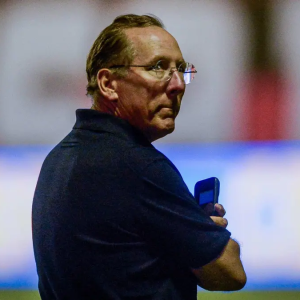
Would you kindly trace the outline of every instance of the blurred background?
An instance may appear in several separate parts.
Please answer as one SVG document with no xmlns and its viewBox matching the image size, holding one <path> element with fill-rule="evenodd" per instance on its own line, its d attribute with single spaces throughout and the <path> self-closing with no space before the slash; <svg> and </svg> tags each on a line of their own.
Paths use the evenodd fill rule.
<svg viewBox="0 0 300 300">
<path fill-rule="evenodd" d="M 155 146 L 169 157 L 179 169 L 192 193 L 196 181 L 212 176 L 217 176 L 221 182 L 220 202 L 226 207 L 230 232 L 241 243 L 243 260 L 248 276 L 248 282 L 243 292 L 244 297 L 275 299 L 283 294 L 290 299 L 300 299 L 300 141 L 300 0 L 172 0 L 85 1 L 81 0 L 63 1 L 0 0 L 0 299 L 38 299 L 36 273 L 31 240 L 31 203 L 37 179 L 43 160 L 52 147 L 70 131 L 75 121 L 75 109 L 80 108 L 89 108 L 92 102 L 85 95 L 86 78 L 85 71 L 86 57 L 94 41 L 102 29 L 111 23 L 116 16 L 127 13 L 154 14 L 161 19 L 170 33 L 177 39 L 186 60 L 195 64 L 198 71 L 196 78 L 187 88 L 174 133 L 156 142 Z M 199 290 L 199 298 L 204 299 L 209 296 L 232 298 L 239 294 L 207 294 Z"/>
</svg>

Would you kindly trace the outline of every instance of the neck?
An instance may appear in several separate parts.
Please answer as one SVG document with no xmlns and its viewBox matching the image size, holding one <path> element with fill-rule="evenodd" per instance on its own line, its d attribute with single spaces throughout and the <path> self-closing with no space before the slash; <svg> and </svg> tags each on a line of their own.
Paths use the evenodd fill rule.
<svg viewBox="0 0 300 300">
<path fill-rule="evenodd" d="M 153 132 L 149 131 L 144 131 L 137 127 L 129 120 L 123 116 L 121 114 L 115 102 L 100 101 L 102 102 L 100 104 L 99 101 L 95 101 L 91 108 L 100 112 L 106 113 L 114 116 L 127 121 L 133 126 L 140 130 L 151 143 L 156 140 L 161 138 L 167 134 L 153 134 Z"/>
<path fill-rule="evenodd" d="M 91 109 L 93 109 L 101 112 L 110 114 L 118 117 L 119 116 L 117 107 L 116 107 L 115 103 L 109 102 L 108 103 L 104 101 L 100 103 L 97 101 L 95 101 L 92 106 Z"/>
</svg>

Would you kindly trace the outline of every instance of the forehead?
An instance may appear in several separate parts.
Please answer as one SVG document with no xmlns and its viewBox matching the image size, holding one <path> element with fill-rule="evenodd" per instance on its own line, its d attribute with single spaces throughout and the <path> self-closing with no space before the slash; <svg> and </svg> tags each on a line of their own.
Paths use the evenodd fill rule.
<svg viewBox="0 0 300 300">
<path fill-rule="evenodd" d="M 172 61 L 179 61 L 183 60 L 182 54 L 178 44 L 174 37 L 172 35 L 162 28 L 154 26 L 143 28 L 131 28 L 124 31 L 130 41 L 132 42 L 135 50 L 135 54 L 134 63 L 146 63 L 156 58 L 166 58 Z"/>
</svg>

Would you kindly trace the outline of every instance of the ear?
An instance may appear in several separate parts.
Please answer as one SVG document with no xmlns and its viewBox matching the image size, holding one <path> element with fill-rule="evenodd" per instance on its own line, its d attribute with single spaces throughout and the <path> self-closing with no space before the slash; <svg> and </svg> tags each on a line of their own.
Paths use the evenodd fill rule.
<svg viewBox="0 0 300 300">
<path fill-rule="evenodd" d="M 110 70 L 108 69 L 100 69 L 97 74 L 97 81 L 100 93 L 104 98 L 108 100 L 113 102 L 118 100 L 118 95 L 116 91 L 117 83 L 114 76 Z"/>
</svg>

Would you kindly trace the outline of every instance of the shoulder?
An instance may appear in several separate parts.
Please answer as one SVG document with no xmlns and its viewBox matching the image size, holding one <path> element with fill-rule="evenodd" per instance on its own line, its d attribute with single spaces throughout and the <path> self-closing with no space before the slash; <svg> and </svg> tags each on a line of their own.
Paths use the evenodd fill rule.
<svg viewBox="0 0 300 300">
<path fill-rule="evenodd" d="M 162 153 L 152 146 L 150 147 L 144 147 L 133 147 L 129 148 L 127 152 L 123 154 L 124 162 L 131 168 L 133 172 L 142 177 L 146 174 L 150 175 L 151 174 L 155 175 L 157 173 L 161 174 L 164 173 L 174 173 L 174 175 L 181 177 L 180 173 L 174 164 Z"/>
<path fill-rule="evenodd" d="M 131 166 L 134 171 L 139 172 L 143 171 L 147 168 L 153 164 L 157 164 L 158 162 L 161 166 L 165 165 L 166 166 L 168 165 L 173 168 L 177 170 L 173 163 L 162 153 L 153 146 L 149 146 L 133 146 L 127 149 L 128 151 L 124 154 L 124 158 L 125 162 Z"/>
</svg>

